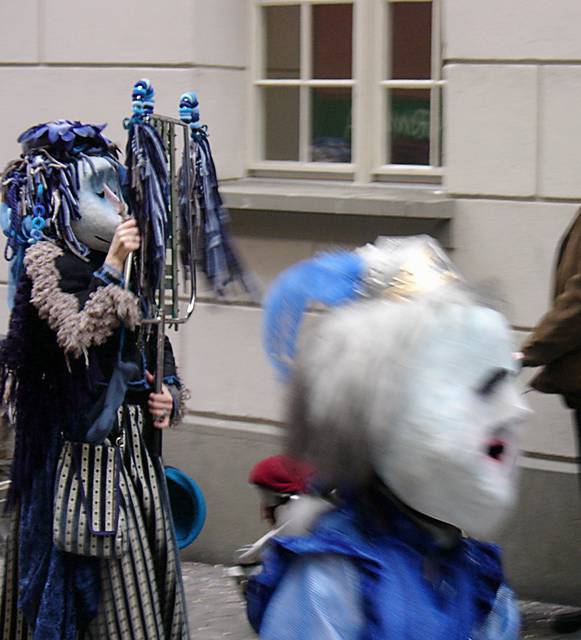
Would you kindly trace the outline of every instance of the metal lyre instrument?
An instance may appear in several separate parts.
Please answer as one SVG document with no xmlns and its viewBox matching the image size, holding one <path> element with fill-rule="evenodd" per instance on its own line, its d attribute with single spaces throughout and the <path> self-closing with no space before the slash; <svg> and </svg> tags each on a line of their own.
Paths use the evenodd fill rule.
<svg viewBox="0 0 581 640">
<path fill-rule="evenodd" d="M 148 80 L 140 80 L 133 87 L 133 117 L 125 121 L 126 129 L 136 126 L 153 128 L 162 146 L 167 173 L 167 193 L 157 194 L 166 199 L 167 218 L 163 240 L 163 266 L 159 281 L 152 289 L 146 281 L 151 275 L 151 266 L 146 264 L 148 243 L 155 240 L 149 226 L 141 226 L 142 246 L 137 254 L 128 256 L 125 267 L 125 282 L 128 287 L 134 270 L 137 293 L 146 292 L 145 311 L 142 321 L 142 331 L 147 332 L 150 326 L 155 332 L 155 360 L 154 385 L 156 393 L 161 393 L 164 374 L 164 346 L 166 330 L 170 327 L 177 328 L 192 316 L 196 300 L 195 239 L 194 214 L 190 192 L 194 181 L 194 165 L 189 161 L 190 147 L 190 132 L 187 124 L 175 118 L 153 114 L 153 90 Z M 153 428 L 153 448 L 161 454 L 161 431 Z M 139 216 L 139 211 L 130 211 L 130 215 Z M 185 255 L 187 264 L 183 260 Z"/>
<path fill-rule="evenodd" d="M 142 320 L 142 325 L 157 325 L 157 335 L 155 385 L 155 392 L 160 394 L 163 377 L 164 365 L 164 338 L 167 328 L 174 327 L 184 323 L 190 318 L 194 310 L 197 290 L 196 271 L 194 261 L 194 229 L 192 203 L 190 199 L 180 199 L 179 184 L 181 177 L 187 190 L 193 182 L 190 164 L 185 156 L 189 151 L 189 130 L 186 124 L 172 117 L 152 114 L 146 119 L 157 131 L 167 151 L 169 182 L 169 222 L 165 250 L 165 270 L 158 288 L 156 305 L 151 316 Z M 191 260 L 189 265 L 182 265 L 180 259 L 180 248 L 183 242 L 189 243 Z M 185 206 L 187 210 L 184 216 L 179 206 Z M 139 277 L 144 278 L 145 269 L 141 268 Z M 127 269 L 131 269 L 131 260 L 128 260 Z M 143 261 L 144 251 L 140 255 L 140 261 Z"/>
</svg>

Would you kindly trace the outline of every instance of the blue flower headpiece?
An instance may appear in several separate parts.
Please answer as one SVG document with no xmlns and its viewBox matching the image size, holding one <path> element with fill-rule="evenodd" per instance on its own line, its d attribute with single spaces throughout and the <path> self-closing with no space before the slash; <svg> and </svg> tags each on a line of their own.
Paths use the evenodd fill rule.
<svg viewBox="0 0 581 640">
<path fill-rule="evenodd" d="M 60 159 L 64 157 L 75 156 L 80 154 L 99 155 L 110 152 L 114 149 L 113 143 L 101 133 L 107 124 L 87 124 L 77 121 L 61 119 L 55 121 L 39 124 L 29 128 L 19 136 L 18 142 L 22 144 L 23 152 L 26 154 L 39 149 L 47 149 L 53 157 Z"/>
<path fill-rule="evenodd" d="M 24 252 L 29 245 L 44 239 L 58 240 L 77 256 L 85 257 L 89 250 L 74 234 L 71 223 L 80 218 L 78 161 L 84 160 L 92 167 L 91 157 L 103 157 L 117 169 L 121 168 L 117 159 L 117 147 L 101 133 L 106 125 L 85 124 L 77 121 L 58 120 L 32 126 L 19 136 L 18 141 L 22 144 L 23 152 L 21 158 L 10 163 L 2 176 L 0 211 L 0 223 L 7 238 L 4 258 L 10 262 L 9 305 L 13 297 L 15 288 L 23 271 Z"/>
</svg>

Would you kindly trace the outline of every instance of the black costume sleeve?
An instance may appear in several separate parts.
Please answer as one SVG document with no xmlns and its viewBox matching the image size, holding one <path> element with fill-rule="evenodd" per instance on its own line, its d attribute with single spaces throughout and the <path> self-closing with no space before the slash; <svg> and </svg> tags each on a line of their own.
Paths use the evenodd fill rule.
<svg viewBox="0 0 581 640">
<path fill-rule="evenodd" d="M 25 262 L 26 272 L 32 283 L 31 301 L 40 316 L 55 333 L 59 345 L 67 354 L 77 358 L 87 353 L 90 347 L 104 344 L 122 322 L 129 330 L 134 328 L 140 317 L 138 300 L 136 296 L 113 282 L 106 284 L 108 278 L 92 274 L 88 265 L 83 269 L 79 267 L 79 260 L 63 252 L 61 248 L 51 242 L 43 241 L 32 246 L 26 251 Z"/>
<path fill-rule="evenodd" d="M 174 378 L 178 381 L 178 377 L 176 364 L 172 346 L 170 340 L 166 334 L 164 344 L 164 379 Z"/>
</svg>

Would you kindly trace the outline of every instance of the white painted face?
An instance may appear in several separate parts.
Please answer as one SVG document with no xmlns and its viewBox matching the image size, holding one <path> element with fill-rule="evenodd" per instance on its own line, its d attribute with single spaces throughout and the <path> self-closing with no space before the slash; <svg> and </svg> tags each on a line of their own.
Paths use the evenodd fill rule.
<svg viewBox="0 0 581 640">
<path fill-rule="evenodd" d="M 78 167 L 80 185 L 79 194 L 79 209 L 81 218 L 72 222 L 71 226 L 77 238 L 91 249 L 103 252 L 107 251 L 112 240 L 117 226 L 121 221 L 121 216 L 124 206 L 119 189 L 116 169 L 106 159 L 98 157 L 90 157 L 95 170 L 91 168 L 87 161 L 79 160 Z"/>
<path fill-rule="evenodd" d="M 528 411 L 514 380 L 516 369 L 513 359 L 508 327 L 502 316 L 494 311 L 476 306 L 449 305 L 435 321 L 428 324 L 410 358 L 404 401 L 388 431 L 377 424 L 373 429 L 374 467 L 381 478 L 403 502 L 419 512 L 456 526 L 477 537 L 486 537 L 496 528 L 514 502 L 516 494 L 520 423 Z"/>
</svg>

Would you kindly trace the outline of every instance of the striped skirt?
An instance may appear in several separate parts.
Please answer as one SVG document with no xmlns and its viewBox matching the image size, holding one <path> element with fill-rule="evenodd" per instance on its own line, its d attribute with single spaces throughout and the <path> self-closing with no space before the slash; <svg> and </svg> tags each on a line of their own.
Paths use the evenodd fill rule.
<svg viewBox="0 0 581 640">
<path fill-rule="evenodd" d="M 101 597 L 99 610 L 86 632 L 78 636 L 79 640 L 189 640 L 189 635 L 179 559 L 171 517 L 163 467 L 160 459 L 150 457 L 142 440 L 143 413 L 139 405 L 126 405 L 122 423 L 125 434 L 124 463 L 121 480 L 124 484 L 125 508 L 128 527 L 129 549 L 119 560 L 100 560 Z M 32 640 L 34 634 L 27 626 L 17 606 L 18 579 L 17 552 L 18 519 L 16 515 L 13 519 L 13 529 L 8 541 L 0 601 L 0 618 L 4 623 L 0 633 L 0 640 Z"/>
</svg>

